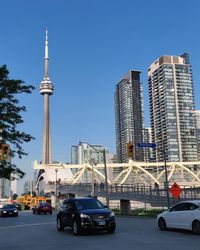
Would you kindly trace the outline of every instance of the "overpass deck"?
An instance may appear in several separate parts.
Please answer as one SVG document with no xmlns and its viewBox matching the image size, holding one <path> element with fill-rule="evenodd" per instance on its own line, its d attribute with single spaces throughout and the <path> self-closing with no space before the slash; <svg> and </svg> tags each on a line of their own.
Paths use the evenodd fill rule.
<svg viewBox="0 0 200 250">
<path fill-rule="evenodd" d="M 108 185 L 108 200 L 122 200 L 120 199 L 128 200 L 133 200 L 148 203 L 152 206 L 161 207 L 167 207 L 167 194 L 165 189 L 159 189 L 151 188 L 151 186 L 127 185 L 114 185 L 116 186 Z M 61 184 L 57 186 L 57 191 L 63 194 L 71 193 L 80 196 L 86 196 L 91 194 L 92 190 L 92 184 Z M 179 199 L 176 199 L 170 195 L 170 205 L 171 205 L 179 201 L 185 200 L 189 200 L 200 199 L 200 187 L 196 188 L 191 186 L 190 188 L 183 188 Z M 106 190 L 99 185 L 95 185 L 95 196 L 100 197 L 106 197 Z M 49 188 L 50 191 L 54 190 L 53 184 L 45 187 L 47 193 Z"/>
</svg>

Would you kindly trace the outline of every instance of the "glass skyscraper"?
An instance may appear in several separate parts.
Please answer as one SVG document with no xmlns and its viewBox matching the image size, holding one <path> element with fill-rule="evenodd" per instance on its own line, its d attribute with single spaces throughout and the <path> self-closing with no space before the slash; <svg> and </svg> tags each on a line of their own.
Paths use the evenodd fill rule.
<svg viewBox="0 0 200 250">
<path fill-rule="evenodd" d="M 79 145 L 75 145 L 71 147 L 71 164 L 84 164 L 85 162 L 89 162 L 89 163 L 94 165 L 95 166 L 97 164 L 103 164 L 104 162 L 103 154 L 104 146 L 96 144 L 91 145 L 91 146 L 86 143 L 82 142 L 80 142 Z M 106 162 L 108 163 L 112 163 L 113 161 L 113 155 L 108 151 L 110 150 L 106 149 Z M 82 177 L 81 181 L 84 182 L 89 183 L 91 182 L 90 177 L 87 172 L 85 172 Z M 107 172 L 108 178 L 112 179 L 112 170 L 111 168 L 107 168 Z M 100 172 L 102 172 L 102 174 L 105 174 L 105 169 L 103 168 L 104 169 L 99 169 Z M 75 174 L 78 170 L 76 169 L 72 169 L 73 174 Z"/>
<path fill-rule="evenodd" d="M 152 133 L 152 142 L 157 143 L 157 148 L 162 150 L 165 149 L 166 153 L 166 157 L 168 161 L 198 161 L 195 117 L 194 111 L 195 107 L 193 85 L 192 74 L 192 70 L 189 59 L 189 55 L 186 53 L 180 56 L 163 56 L 151 64 L 148 70 L 149 95 L 150 101 L 150 113 Z M 163 161 L 163 156 L 162 152 L 158 150 L 154 150 L 154 159 L 157 161 Z"/>
<path fill-rule="evenodd" d="M 197 140 L 197 144 L 198 158 L 200 161 L 200 110 L 196 110 L 195 112 L 196 120 L 196 128 Z"/>
<path fill-rule="evenodd" d="M 134 153 L 133 160 L 144 161 L 143 153 L 143 149 L 137 147 L 137 143 L 143 142 L 143 119 L 144 115 L 143 100 L 143 92 L 142 85 L 140 81 L 140 71 L 130 70 L 119 82 L 116 86 L 115 97 L 115 118 L 116 140 L 116 156 L 118 162 L 127 162 L 128 160 L 127 149 L 127 145 L 130 141 L 134 146 Z"/>
</svg>

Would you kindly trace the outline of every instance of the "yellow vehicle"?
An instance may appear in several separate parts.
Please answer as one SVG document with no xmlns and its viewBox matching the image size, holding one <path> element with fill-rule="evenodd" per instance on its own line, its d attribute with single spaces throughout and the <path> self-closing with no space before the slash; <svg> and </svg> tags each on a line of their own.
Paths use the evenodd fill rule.
<svg viewBox="0 0 200 250">
<path fill-rule="evenodd" d="M 25 196 L 21 196 L 17 197 L 17 200 L 16 201 L 21 204 L 24 208 L 25 209 L 32 209 L 32 207 L 36 205 L 40 202 L 46 202 L 46 197 L 44 196 L 39 196 L 33 197 L 30 195 L 23 195 Z"/>
<path fill-rule="evenodd" d="M 21 196 L 17 197 L 16 201 L 19 203 L 21 203 L 19 204 L 25 208 L 23 209 L 30 209 L 30 205 L 32 197 L 31 195 L 23 195 L 25 196 Z"/>
<path fill-rule="evenodd" d="M 30 204 L 30 208 L 31 210 L 33 206 L 35 206 L 40 202 L 46 202 L 46 197 L 44 196 L 35 196 L 37 197 L 32 197 L 32 199 Z"/>
</svg>

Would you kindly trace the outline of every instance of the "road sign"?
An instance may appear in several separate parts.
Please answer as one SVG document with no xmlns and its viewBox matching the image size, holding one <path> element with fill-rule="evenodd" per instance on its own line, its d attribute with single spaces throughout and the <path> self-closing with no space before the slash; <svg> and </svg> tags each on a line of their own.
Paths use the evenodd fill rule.
<svg viewBox="0 0 200 250">
<path fill-rule="evenodd" d="M 154 143 L 138 143 L 137 146 L 140 147 L 145 147 L 156 148 L 156 144 Z"/>
<path fill-rule="evenodd" d="M 181 187 L 175 182 L 172 186 L 171 185 L 170 191 L 173 197 L 178 198 L 179 198 L 182 191 Z"/>
</svg>

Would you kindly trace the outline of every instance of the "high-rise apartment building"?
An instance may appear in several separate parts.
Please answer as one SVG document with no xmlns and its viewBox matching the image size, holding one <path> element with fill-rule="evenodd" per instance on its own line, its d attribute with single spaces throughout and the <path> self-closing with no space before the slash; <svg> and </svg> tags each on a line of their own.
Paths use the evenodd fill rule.
<svg viewBox="0 0 200 250">
<path fill-rule="evenodd" d="M 143 126 L 144 128 L 143 121 L 144 112 L 143 103 L 143 90 L 142 85 L 140 81 L 140 71 L 130 70 L 119 82 L 116 86 L 115 97 L 115 118 L 116 140 L 116 154 L 118 162 L 128 162 L 127 147 L 127 143 L 132 142 L 134 146 L 134 155 L 132 159 L 142 161 L 144 160 L 143 154 L 143 150 L 137 147 L 137 143 L 143 142 Z"/>
<path fill-rule="evenodd" d="M 29 180 L 25 182 L 24 185 L 24 193 L 29 193 L 29 191 L 31 195 L 34 190 L 34 181 L 30 180 Z"/>
<path fill-rule="evenodd" d="M 196 122 L 196 128 L 197 142 L 198 159 L 199 161 L 200 159 L 200 110 L 195 110 Z"/>
<path fill-rule="evenodd" d="M 152 148 L 150 147 L 146 147 L 142 150 L 144 150 L 144 161 L 147 162 L 151 162 L 153 159 Z M 151 143 L 152 141 L 151 132 L 151 128 L 144 128 L 143 135 L 143 142 L 146 143 Z"/>
<path fill-rule="evenodd" d="M 152 142 L 156 143 L 158 149 L 162 150 L 165 149 L 167 161 L 193 161 L 198 160 L 197 153 L 196 124 L 194 111 L 195 107 L 194 98 L 192 74 L 192 70 L 189 59 L 189 55 L 186 53 L 180 56 L 162 56 L 151 65 L 148 70 L 149 93 L 150 101 L 150 110 L 152 134 Z M 158 161 L 163 161 L 163 153 L 158 150 L 154 150 L 154 159 Z"/>
<path fill-rule="evenodd" d="M 11 185 L 10 190 L 11 188 L 11 194 L 14 195 L 12 194 L 17 194 L 17 190 L 18 192 L 17 187 L 18 180 L 16 179 L 14 179 L 12 180 L 11 181 L 10 187 Z"/>
<path fill-rule="evenodd" d="M 89 144 L 82 142 L 80 142 L 79 145 L 75 145 L 71 147 L 71 164 L 82 164 L 86 162 L 88 162 L 95 165 L 96 164 L 104 163 L 103 154 L 104 147 L 101 145 L 95 144 L 90 146 Z M 108 149 L 106 149 L 106 163 L 113 163 L 113 158 L 114 158 L 113 154 L 110 153 Z M 86 173 L 84 173 L 82 177 L 82 182 L 90 182 L 89 178 L 90 178 L 88 174 Z M 107 174 L 109 179 L 112 178 L 112 173 L 111 169 L 107 168 Z M 105 169 L 101 169 L 103 170 L 98 170 L 102 172 L 102 174 L 105 174 Z M 72 168 L 73 173 L 75 173 L 76 169 L 75 171 Z"/>
<path fill-rule="evenodd" d="M 79 145 L 72 146 L 71 151 L 71 163 L 74 164 L 82 164 L 87 161 L 90 162 L 99 163 L 103 163 L 103 158 L 101 152 L 104 148 L 103 146 L 95 144 L 96 145 L 91 145 L 91 146 L 86 143 L 82 142 L 80 142 Z"/>
<path fill-rule="evenodd" d="M 9 180 L 5 178 L 1 178 L 0 181 L 0 198 L 8 198 L 10 195 L 10 180 Z"/>
</svg>

